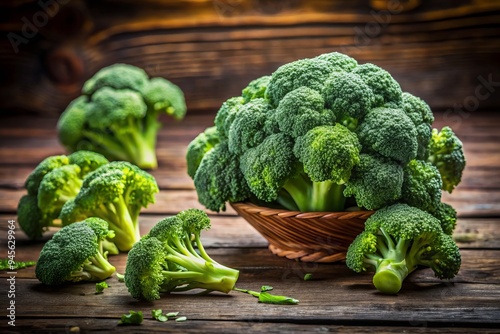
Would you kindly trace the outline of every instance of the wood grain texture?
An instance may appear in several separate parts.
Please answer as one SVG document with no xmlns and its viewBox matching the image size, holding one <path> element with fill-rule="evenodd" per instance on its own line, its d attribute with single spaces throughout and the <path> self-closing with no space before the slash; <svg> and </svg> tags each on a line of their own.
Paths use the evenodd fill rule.
<svg viewBox="0 0 500 334">
<path fill-rule="evenodd" d="M 346 2 L 288 0 L 279 2 L 255 0 L 148 1 L 140 6 L 132 1 L 87 2 L 74 0 L 60 8 L 60 12 L 44 26 L 36 36 L 20 46 L 17 54 L 7 39 L 0 40 L 0 63 L 6 70 L 2 82 L 6 88 L 0 92 L 9 99 L 0 99 L 2 111 L 27 111 L 43 114 L 59 114 L 73 98 L 77 96 L 83 82 L 102 67 L 117 62 L 125 62 L 145 68 L 152 76 L 164 76 L 184 89 L 190 111 L 217 110 L 225 99 L 239 94 L 249 81 L 263 75 L 272 73 L 280 65 L 298 59 L 333 51 L 340 51 L 355 57 L 360 63 L 371 62 L 384 67 L 400 82 L 403 89 L 423 98 L 435 109 L 447 109 L 467 102 L 467 98 L 475 95 L 481 78 L 492 76 L 494 83 L 500 80 L 497 63 L 500 41 L 500 3 L 492 0 L 465 0 L 458 3 L 427 1 L 415 9 L 400 13 L 398 9 L 391 13 L 372 9 L 367 1 L 361 0 Z M 21 34 L 23 16 L 29 19 L 40 9 L 34 1 L 2 5 L 6 22 L 0 24 L 0 31 L 6 34 L 11 32 Z M 500 95 L 491 93 L 473 110 L 493 108 L 500 105 Z M 64 22 L 73 19 L 73 30 Z"/>
</svg>

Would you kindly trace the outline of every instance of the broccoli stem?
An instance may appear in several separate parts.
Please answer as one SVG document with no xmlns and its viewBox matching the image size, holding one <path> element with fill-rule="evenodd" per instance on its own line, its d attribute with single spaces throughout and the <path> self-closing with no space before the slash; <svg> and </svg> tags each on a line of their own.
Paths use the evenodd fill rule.
<svg viewBox="0 0 500 334">
<path fill-rule="evenodd" d="M 93 280 L 103 280 L 111 276 L 115 271 L 115 267 L 111 265 L 103 255 L 102 253 L 98 251 L 97 254 L 90 258 L 89 257 L 89 261 L 84 264 L 82 270 L 90 274 Z"/>
<path fill-rule="evenodd" d="M 299 173 L 299 175 L 286 181 L 282 188 L 285 189 L 294 201 L 299 210 L 303 212 L 309 211 L 309 197 L 311 186 L 311 181 L 304 175 Z M 290 210 L 292 208 L 284 206 Z M 287 204 L 284 201 L 283 204 Z"/>
<path fill-rule="evenodd" d="M 91 143 L 93 143 L 98 147 L 102 147 L 101 153 L 106 156 L 107 156 L 112 160 L 119 160 L 128 161 L 128 155 L 124 153 L 124 148 L 122 144 L 117 143 L 115 138 L 108 135 L 104 133 L 97 133 L 83 130 L 82 132 L 83 136 L 89 139 Z"/>
<path fill-rule="evenodd" d="M 344 211 L 345 199 L 343 192 L 345 187 L 343 184 L 339 185 L 331 181 L 325 181 L 321 182 L 313 182 L 310 206 L 311 211 Z"/>
<path fill-rule="evenodd" d="M 130 158 L 128 159 L 139 167 L 145 169 L 153 169 L 157 167 L 157 161 L 155 149 L 155 146 L 150 143 L 145 137 L 143 133 L 138 130 L 136 131 L 131 130 L 123 133 L 116 134 L 116 137 L 120 139 L 124 143 L 124 147 Z"/>
<path fill-rule="evenodd" d="M 120 195 L 115 203 L 110 203 L 106 208 L 99 210 L 98 215 L 109 222 L 109 228 L 115 232 L 115 237 L 113 240 L 118 249 L 122 251 L 129 251 L 135 243 L 140 240 L 140 236 L 139 225 L 132 218 L 129 212 L 125 201 L 123 197 Z"/>
<path fill-rule="evenodd" d="M 187 270 L 180 272 L 164 271 L 165 278 L 171 277 L 182 280 L 190 281 L 189 286 L 192 288 L 199 288 L 227 293 L 232 290 L 235 285 L 239 275 L 239 271 L 219 264 L 211 259 L 207 256 L 209 260 L 191 254 L 178 238 L 174 243 L 176 247 L 181 247 L 179 251 L 168 245 L 165 246 L 169 253 L 166 257 L 167 260 L 173 262 Z"/>
</svg>

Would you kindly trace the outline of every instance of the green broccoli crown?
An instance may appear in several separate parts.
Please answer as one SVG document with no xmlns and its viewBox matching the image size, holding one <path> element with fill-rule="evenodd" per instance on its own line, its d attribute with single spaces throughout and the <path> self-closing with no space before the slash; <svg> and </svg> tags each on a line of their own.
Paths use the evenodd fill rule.
<svg viewBox="0 0 500 334">
<path fill-rule="evenodd" d="M 70 102 L 70 103 L 60 117 L 57 124 L 58 136 L 59 140 L 68 151 L 72 152 L 77 150 L 84 145 L 90 146 L 90 143 L 81 143 L 83 136 L 83 131 L 87 125 L 87 110 L 89 105 L 87 96 L 80 96 Z"/>
<path fill-rule="evenodd" d="M 431 215 L 415 207 L 411 207 L 406 204 L 396 204 L 391 206 L 380 209 L 367 220 L 365 226 L 365 231 L 359 235 L 349 247 L 346 260 L 347 266 L 357 272 L 364 271 L 375 271 L 373 282 L 377 289 L 385 293 L 398 293 L 406 276 L 420 265 L 430 267 L 439 278 L 451 278 L 456 275 L 460 266 L 460 254 L 458 248 L 451 238 L 442 231 L 439 221 Z"/>
<path fill-rule="evenodd" d="M 344 196 L 354 196 L 356 200 L 357 205 L 370 210 L 374 210 L 393 203 L 401 197 L 401 193 L 403 181 L 403 168 L 397 163 L 384 158 L 362 153 L 360 156 L 360 163 L 353 168 L 353 171 L 344 191 Z"/>
<path fill-rule="evenodd" d="M 96 73 L 92 78 L 85 82 L 82 91 L 84 95 L 91 95 L 101 88 L 106 87 L 110 87 L 118 90 L 125 89 L 132 89 L 138 92 L 142 92 L 144 89 L 148 81 L 148 77 L 145 71 L 137 67 L 126 64 L 116 64 L 103 68 Z"/>
<path fill-rule="evenodd" d="M 163 78 L 157 77 L 159 78 L 152 78 L 148 83 L 143 91 L 144 95 L 144 99 L 147 105 L 149 110 L 153 110 L 157 112 L 164 112 L 178 120 L 182 119 L 186 113 L 186 105 L 183 91 L 178 86 Z"/>
<path fill-rule="evenodd" d="M 215 123 L 218 132 L 221 138 L 227 139 L 232 124 L 244 103 L 244 99 L 241 97 L 233 97 L 224 102 L 221 107 L 218 111 L 215 118 Z"/>
<path fill-rule="evenodd" d="M 323 95 L 325 98 L 326 106 L 332 110 L 339 119 L 345 115 L 357 119 L 362 119 L 375 103 L 375 96 L 369 86 L 363 81 L 361 77 L 354 73 L 338 72 L 334 72 L 328 77 L 323 90 Z"/>
<path fill-rule="evenodd" d="M 320 93 L 307 87 L 299 87 L 286 95 L 280 102 L 272 117 L 277 124 L 281 132 L 294 138 L 304 135 L 310 130 L 321 125 L 333 125 L 335 122 L 335 114 L 330 110 L 325 108 L 325 103 L 323 98 Z"/>
<path fill-rule="evenodd" d="M 136 122 L 145 116 L 147 108 L 139 92 L 128 89 L 116 90 L 109 87 L 103 87 L 96 91 L 92 96 L 92 104 L 88 112 L 88 122 L 91 127 L 96 129 L 111 128 L 115 131 L 130 131 L 128 128 L 130 127 L 135 130 Z"/>
<path fill-rule="evenodd" d="M 333 53 L 328 53 L 320 55 L 314 58 L 318 60 L 325 61 L 331 65 L 333 71 L 344 71 L 349 72 L 353 70 L 358 64 L 356 60 L 344 54 L 337 52 L 331 52 Z"/>
<path fill-rule="evenodd" d="M 38 206 L 42 212 L 53 219 L 58 217 L 62 207 L 66 201 L 75 197 L 78 193 L 82 185 L 82 179 L 80 178 L 81 170 L 78 165 L 66 165 L 55 169 L 45 175 L 40 184 L 38 194 Z"/>
<path fill-rule="evenodd" d="M 266 93 L 271 105 L 276 107 L 286 94 L 300 87 L 304 86 L 320 92 L 322 91 L 324 84 L 326 80 L 332 71 L 332 66 L 328 61 L 317 59 L 302 59 L 281 66 L 272 74 L 271 79 L 268 85 Z"/>
<path fill-rule="evenodd" d="M 250 189 L 259 199 L 270 202 L 277 199 L 280 189 L 289 178 L 296 173 L 297 167 L 297 161 L 293 154 L 293 143 L 292 139 L 283 133 L 270 135 L 261 144 L 254 148 L 247 150 L 240 158 L 241 170 Z"/>
<path fill-rule="evenodd" d="M 77 165 L 81 169 L 80 174 L 80 178 L 83 179 L 86 175 L 95 170 L 101 166 L 109 163 L 109 160 L 105 158 L 102 154 L 96 153 L 91 151 L 81 150 L 82 151 L 77 151 L 73 153 L 68 156 L 69 162 L 71 164 Z"/>
<path fill-rule="evenodd" d="M 238 116 L 231 125 L 228 135 L 228 147 L 231 152 L 235 154 L 240 155 L 247 150 L 258 145 L 269 135 L 268 124 L 270 121 L 268 114 L 270 106 L 264 99 L 255 99 L 244 105 L 238 112 Z"/>
<path fill-rule="evenodd" d="M 150 174 L 127 162 L 112 162 L 97 169 L 86 177 L 80 190 L 73 202 L 66 203 L 63 207 L 61 213 L 61 218 L 64 224 L 72 223 L 76 219 L 95 216 L 106 220 L 116 235 L 114 242 L 120 250 L 127 251 L 140 239 L 138 217 L 141 209 L 155 202 L 155 194 L 159 191 L 155 180 Z"/>
<path fill-rule="evenodd" d="M 440 175 L 438 169 L 428 162 L 417 160 L 412 160 L 408 165 L 404 167 L 404 177 L 402 189 L 402 201 L 410 205 L 425 211 L 432 212 L 436 210 L 441 200 L 441 192 L 442 184 Z"/>
<path fill-rule="evenodd" d="M 104 220 L 100 218 L 96 217 L 89 217 L 82 221 L 82 223 L 86 224 L 88 226 L 93 230 L 97 237 L 99 241 L 102 241 L 107 238 L 113 238 L 115 234 L 112 230 L 109 230 L 109 224 Z"/>
<path fill-rule="evenodd" d="M 199 288 L 211 291 L 218 291 L 227 293 L 233 289 L 239 275 L 238 271 L 224 266 L 211 259 L 204 249 L 200 239 L 201 231 L 210 227 L 210 221 L 207 215 L 200 210 L 189 209 L 175 216 L 166 218 L 157 223 L 151 230 L 149 234 L 136 243 L 129 253 L 126 269 L 125 278 L 126 285 L 133 297 L 140 299 L 152 300 L 159 299 L 162 292 L 178 292 Z"/>
<path fill-rule="evenodd" d="M 27 236 L 31 239 L 37 239 L 41 238 L 43 233 L 47 227 L 51 224 L 51 220 L 42 213 L 38 206 L 38 200 L 37 196 L 31 195 L 24 195 L 20 200 L 17 208 L 18 222 L 21 228 Z"/>
<path fill-rule="evenodd" d="M 79 222 L 65 227 L 55 233 L 51 240 L 46 243 L 43 248 L 38 259 L 36 269 L 36 277 L 43 283 L 49 285 L 59 285 L 65 282 L 70 281 L 76 282 L 81 281 L 99 281 L 111 276 L 115 269 L 105 258 L 100 249 L 100 239 L 96 234 L 93 229 L 84 222 Z"/>
<path fill-rule="evenodd" d="M 382 106 L 386 103 L 391 103 L 400 104 L 402 101 L 402 92 L 399 84 L 387 71 L 373 64 L 367 63 L 358 66 L 352 70 L 352 73 L 359 75 L 364 82 L 370 87 L 374 94 L 374 107 Z"/>
<path fill-rule="evenodd" d="M 43 160 L 30 174 L 27 178 L 25 183 L 25 187 L 30 195 L 37 195 L 40 184 L 45 175 L 51 171 L 64 165 L 69 165 L 69 159 L 64 155 L 58 155 L 56 156 L 51 156 Z"/>
<path fill-rule="evenodd" d="M 199 134 L 196 138 L 192 140 L 188 146 L 186 155 L 187 167 L 187 173 L 193 179 L 195 175 L 202 160 L 206 153 L 220 143 L 219 134 L 216 127 L 212 125 L 212 127 L 207 128 L 204 132 Z"/>
<path fill-rule="evenodd" d="M 432 130 L 432 137 L 429 146 L 429 156 L 428 161 L 430 162 L 439 169 L 443 184 L 443 189 L 451 193 L 456 185 L 460 183 L 463 171 L 465 167 L 466 163 L 461 142 L 450 127 L 445 126 L 439 132 L 436 128 Z"/>
<path fill-rule="evenodd" d="M 309 176 L 311 180 L 316 182 L 329 181 L 339 184 L 345 183 L 350 177 L 352 168 L 359 163 L 359 155 L 361 148 L 356 135 L 341 124 L 336 124 L 333 126 L 320 126 L 313 129 L 308 132 L 303 136 L 298 138 L 293 151 L 303 165 L 305 173 Z"/>
<path fill-rule="evenodd" d="M 162 242 L 152 236 L 151 238 L 144 238 L 137 242 L 128 254 L 125 273 L 125 283 L 132 297 L 139 299 L 145 299 L 149 301 L 155 300 L 160 298 L 161 286 L 165 279 L 162 273 L 165 266 L 164 260 L 166 255 Z"/>
<path fill-rule="evenodd" d="M 201 162 L 195 175 L 194 180 L 195 187 L 197 191 L 199 201 L 209 209 L 215 211 L 225 210 L 225 201 L 237 202 L 241 201 L 249 197 L 250 191 L 244 178 L 240 170 L 240 166 L 238 157 L 230 152 L 226 141 L 221 143 L 206 153 Z"/>
<path fill-rule="evenodd" d="M 365 151 L 370 152 L 377 153 L 388 158 L 390 158 L 405 164 L 416 157 L 418 145 L 416 138 L 417 135 L 415 127 L 410 118 L 400 109 L 377 108 L 371 110 L 365 117 L 364 121 L 360 124 L 358 134 L 359 140 Z"/>
<path fill-rule="evenodd" d="M 454 230 L 456 226 L 457 218 L 457 213 L 455 209 L 450 205 L 446 203 L 440 202 L 436 209 L 430 213 L 436 218 L 440 221 L 443 232 L 449 235 L 452 235 Z"/>
<path fill-rule="evenodd" d="M 244 100 L 244 104 L 252 100 L 259 98 L 265 98 L 265 93 L 270 81 L 271 76 L 263 76 L 250 82 L 247 87 L 242 90 L 242 96 Z"/>
</svg>

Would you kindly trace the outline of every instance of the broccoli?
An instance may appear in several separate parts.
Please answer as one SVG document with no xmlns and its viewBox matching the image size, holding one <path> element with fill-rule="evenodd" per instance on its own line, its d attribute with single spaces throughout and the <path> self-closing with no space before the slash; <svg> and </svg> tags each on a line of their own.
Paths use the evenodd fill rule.
<svg viewBox="0 0 500 334">
<path fill-rule="evenodd" d="M 457 218 L 457 213 L 455 209 L 450 205 L 446 203 L 440 202 L 434 211 L 430 212 L 432 215 L 440 221 L 442 230 L 447 234 L 451 236 L 456 226 Z"/>
<path fill-rule="evenodd" d="M 461 142 L 450 127 L 445 126 L 439 132 L 436 128 L 432 130 L 432 136 L 429 145 L 429 154 L 428 161 L 438 168 L 442 179 L 443 190 L 447 191 L 451 193 L 456 185 L 460 183 L 463 171 L 466 163 Z"/>
<path fill-rule="evenodd" d="M 193 179 L 200 203 L 210 210 L 225 210 L 225 202 L 250 201 L 258 205 L 304 211 L 344 211 L 357 205 L 361 210 L 375 210 L 397 203 L 408 203 L 434 215 L 441 200 L 437 178 L 443 177 L 443 186 L 458 183 L 461 172 L 458 167 L 458 145 L 442 136 L 432 135 L 431 131 L 434 118 L 428 105 L 421 99 L 401 90 L 399 83 L 385 70 L 373 64 L 358 64 L 356 60 L 340 53 L 333 52 L 308 59 L 298 60 L 280 67 L 270 76 L 265 76 L 250 82 L 239 97 L 233 97 L 223 103 L 215 118 L 215 125 L 192 140 L 186 155 L 188 175 Z M 439 170 L 432 169 L 429 162 L 435 165 Z"/>
<path fill-rule="evenodd" d="M 226 293 L 230 292 L 234 287 L 239 275 L 239 271 L 222 265 L 213 260 L 206 252 L 200 240 L 200 235 L 202 231 L 210 228 L 210 219 L 203 211 L 196 209 L 189 209 L 174 216 L 163 219 L 154 226 L 149 233 L 133 246 L 128 255 L 125 274 L 125 283 L 131 295 L 135 298 L 151 301 L 160 298 L 160 293 L 178 292 L 194 289 L 201 289 Z"/>
<path fill-rule="evenodd" d="M 403 168 L 397 163 L 385 158 L 362 153 L 360 156 L 360 163 L 353 168 L 352 175 L 344 191 L 345 197 L 354 196 L 358 206 L 371 210 L 383 207 L 387 204 L 393 203 L 401 198 L 402 187 L 403 183 Z"/>
<path fill-rule="evenodd" d="M 208 128 L 202 133 L 197 136 L 193 141 L 191 141 L 187 149 L 186 157 L 187 165 L 187 172 L 190 177 L 194 178 L 195 175 L 203 156 L 220 142 L 219 135 L 216 127 L 214 126 Z"/>
<path fill-rule="evenodd" d="M 461 260 L 459 249 L 451 237 L 443 232 L 438 220 L 431 215 L 414 207 L 410 207 L 406 204 L 396 204 L 379 210 L 366 221 L 365 230 L 357 236 L 348 249 L 346 263 L 349 268 L 357 272 L 369 271 L 374 272 L 373 283 L 378 290 L 384 293 L 394 294 L 400 291 L 404 279 L 419 266 L 430 267 L 439 279 L 449 279 L 454 277 L 459 271 Z"/>
<path fill-rule="evenodd" d="M 62 209 L 60 217 L 64 226 L 87 217 L 99 217 L 107 221 L 111 230 L 116 234 L 114 242 L 120 251 L 129 251 L 134 243 L 140 239 L 138 218 L 141 208 L 155 202 L 155 194 L 159 191 L 156 181 L 150 174 L 127 162 L 112 162 L 99 168 L 87 175 L 77 196 L 72 200 L 66 202 Z"/>
<path fill-rule="evenodd" d="M 98 218 L 90 218 L 64 227 L 56 233 L 44 246 L 41 252 L 35 269 L 36 277 L 43 283 L 49 285 L 58 285 L 68 282 L 91 281 L 101 281 L 111 276 L 115 271 L 115 267 L 110 264 L 107 259 L 107 255 L 102 246 L 102 241 L 107 238 L 113 235 L 105 221 Z"/>
<path fill-rule="evenodd" d="M 84 84 L 82 91 L 82 95 L 71 102 L 61 116 L 57 125 L 59 139 L 69 152 L 75 152 L 83 149 L 100 153 L 110 160 L 120 160 L 132 162 L 142 168 L 154 169 L 158 166 L 155 151 L 157 133 L 161 125 L 158 121 L 159 114 L 164 113 L 172 116 L 176 119 L 182 119 L 186 112 L 186 108 L 183 94 L 179 87 L 162 78 L 156 78 L 148 79 L 147 74 L 141 69 L 127 64 L 116 64 L 102 69 Z"/>
<path fill-rule="evenodd" d="M 402 189 L 402 200 L 411 206 L 413 206 L 428 212 L 432 212 L 436 210 L 441 200 L 441 190 L 442 184 L 439 172 L 433 165 L 427 162 L 419 160 L 412 160 L 403 168 L 404 174 Z"/>
<path fill-rule="evenodd" d="M 18 220 L 21 227 L 26 234 L 30 239 L 35 239 L 40 238 L 45 230 L 52 226 L 60 227 L 59 215 L 62 208 L 65 203 L 77 195 L 82 185 L 83 179 L 88 173 L 109 162 L 101 155 L 90 151 L 80 151 L 67 156 L 61 155 L 49 157 L 43 160 L 33 171 L 28 177 L 25 184 L 28 191 L 28 195 L 23 196 L 19 202 L 18 207 Z"/>
</svg>

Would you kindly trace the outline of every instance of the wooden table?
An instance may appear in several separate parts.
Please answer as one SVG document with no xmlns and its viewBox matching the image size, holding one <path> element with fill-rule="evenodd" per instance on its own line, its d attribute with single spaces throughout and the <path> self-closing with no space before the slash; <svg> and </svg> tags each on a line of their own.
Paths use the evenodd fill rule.
<svg viewBox="0 0 500 334">
<path fill-rule="evenodd" d="M 459 220 L 455 235 L 462 252 L 462 269 L 452 281 L 438 281 L 429 269 L 417 270 L 406 280 L 402 290 L 396 297 L 378 294 L 371 284 L 371 275 L 354 274 L 343 263 L 323 264 L 303 263 L 277 257 L 268 252 L 266 241 L 230 208 L 222 214 L 211 213 L 213 228 L 203 235 L 204 244 L 215 260 L 241 271 L 238 286 L 257 290 L 262 285 L 272 285 L 275 293 L 291 296 L 301 300 L 298 306 L 280 306 L 260 304 L 251 296 L 237 293 L 194 296 L 188 293 L 167 295 L 153 303 L 135 301 L 128 293 L 125 285 L 112 276 L 108 281 L 111 287 L 98 296 L 93 283 L 68 285 L 55 288 L 44 286 L 35 279 L 33 268 L 19 270 L 15 276 L 15 298 L 8 297 L 7 272 L 1 272 L 0 307 L 0 332 L 53 332 L 130 330 L 136 332 L 160 331 L 208 333 L 265 332 L 269 333 L 295 331 L 322 332 L 389 332 L 400 333 L 404 331 L 464 333 L 499 331 L 500 325 L 500 153 L 500 115 L 493 113 L 466 114 L 454 119 L 456 123 L 450 124 L 450 115 L 436 113 L 435 127 L 451 124 L 463 141 L 468 162 L 462 183 L 452 195 L 444 194 L 444 199 L 458 210 Z M 55 119 L 3 118 L 0 123 L 0 197 L 1 257 L 6 257 L 6 232 L 8 220 L 15 219 L 17 202 L 24 193 L 23 184 L 30 171 L 44 158 L 50 155 L 65 153 L 56 138 Z M 141 232 L 145 233 L 161 218 L 191 207 L 200 208 L 192 182 L 186 174 L 184 156 L 188 142 L 213 121 L 213 115 L 190 115 L 180 124 L 169 120 L 159 136 L 158 153 L 160 168 L 153 172 L 161 188 L 156 202 L 141 214 Z M 21 231 L 16 232 L 16 260 L 36 260 L 44 242 L 29 242 Z M 178 311 L 189 320 L 181 323 L 170 321 L 163 323 L 152 320 L 150 311 L 159 308 L 168 311 Z M 142 325 L 134 327 L 117 327 L 118 319 L 130 310 L 142 311 L 146 317 Z M 15 328 L 7 325 L 6 310 L 11 299 L 15 301 L 16 313 Z M 126 253 L 109 258 L 120 273 L 124 272 Z M 305 273 L 313 273 L 314 280 L 302 280 Z M 51 237 L 52 231 L 45 235 L 45 241 Z"/>
</svg>

